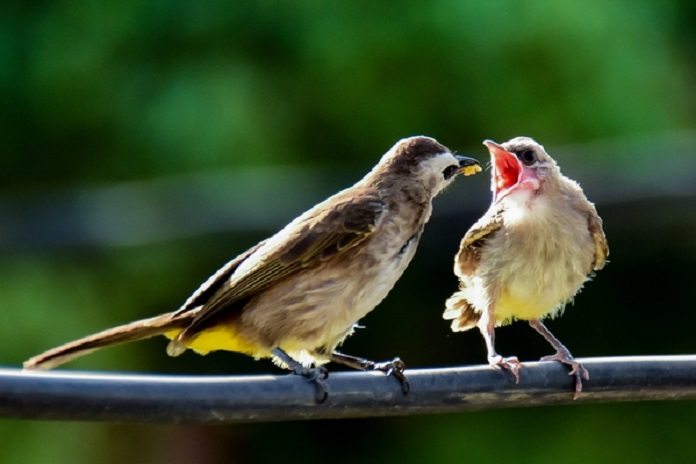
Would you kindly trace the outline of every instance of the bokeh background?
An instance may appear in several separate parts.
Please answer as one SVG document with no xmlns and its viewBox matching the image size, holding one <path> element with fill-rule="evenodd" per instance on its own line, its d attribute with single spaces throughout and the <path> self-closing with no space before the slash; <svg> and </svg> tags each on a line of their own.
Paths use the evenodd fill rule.
<svg viewBox="0 0 696 464">
<path fill-rule="evenodd" d="M 604 218 L 612 261 L 550 328 L 578 357 L 696 353 L 693 287 L 696 250 L 696 3 L 686 0 L 453 1 L 347 2 L 43 1 L 6 0 L 0 6 L 0 365 L 11 367 L 49 347 L 113 325 L 174 309 L 222 263 L 274 232 L 310 206 L 359 179 L 396 140 L 414 134 L 429 134 L 455 150 L 488 160 L 482 139 L 505 140 L 522 134 L 537 138 L 556 158 L 566 174 L 580 181 Z M 678 402 L 532 408 L 443 416 L 225 426 L 125 425 L 0 420 L 0 463 L 245 462 L 456 462 L 613 463 L 694 462 L 696 403 Z M 457 286 L 450 267 L 461 236 L 490 203 L 487 174 L 461 179 L 435 202 L 435 212 L 413 264 L 384 303 L 361 322 L 367 326 L 343 345 L 346 352 L 380 360 L 399 355 L 412 367 L 484 363 L 484 345 L 478 333 L 452 334 L 441 316 L 444 300 Z M 169 359 L 160 339 L 107 350 L 71 364 L 68 369 L 152 373 L 220 374 L 280 372 L 269 363 L 227 353 Z M 531 361 L 550 352 L 544 341 L 523 322 L 498 330 L 499 352 Z"/>
</svg>

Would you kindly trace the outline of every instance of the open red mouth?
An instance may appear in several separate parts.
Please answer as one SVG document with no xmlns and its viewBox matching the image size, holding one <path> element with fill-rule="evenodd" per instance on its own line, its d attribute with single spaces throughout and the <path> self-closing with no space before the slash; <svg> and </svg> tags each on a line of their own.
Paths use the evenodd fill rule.
<svg viewBox="0 0 696 464">
<path fill-rule="evenodd" d="M 503 147 L 492 141 L 486 140 L 484 143 L 489 150 L 492 160 L 493 166 L 494 188 L 494 194 L 496 199 L 500 193 L 508 190 L 514 186 L 520 181 L 522 174 L 522 169 L 516 156 L 503 148 Z"/>
</svg>

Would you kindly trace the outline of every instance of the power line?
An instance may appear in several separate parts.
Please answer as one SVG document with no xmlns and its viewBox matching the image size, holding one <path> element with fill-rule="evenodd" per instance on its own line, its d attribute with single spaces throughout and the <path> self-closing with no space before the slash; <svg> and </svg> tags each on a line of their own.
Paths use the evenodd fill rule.
<svg viewBox="0 0 696 464">
<path fill-rule="evenodd" d="M 591 380 L 584 383 L 584 391 L 578 400 L 573 400 L 573 380 L 564 366 L 552 362 L 524 364 L 520 384 L 515 384 L 511 373 L 486 366 L 406 370 L 412 387 L 410 394 L 404 397 L 397 381 L 380 373 L 352 372 L 332 373 L 328 380 L 330 393 L 326 403 L 316 404 L 314 387 L 303 378 L 291 375 L 239 376 L 204 376 L 131 375 L 64 372 L 25 372 L 15 369 L 0 369 L 0 417 L 25 419 L 90 421 L 236 423 L 312 419 L 331 419 L 462 412 L 467 411 L 530 406 L 630 401 L 696 399 L 696 355 L 672 356 L 589 358 L 581 360 L 590 372 Z"/>
</svg>

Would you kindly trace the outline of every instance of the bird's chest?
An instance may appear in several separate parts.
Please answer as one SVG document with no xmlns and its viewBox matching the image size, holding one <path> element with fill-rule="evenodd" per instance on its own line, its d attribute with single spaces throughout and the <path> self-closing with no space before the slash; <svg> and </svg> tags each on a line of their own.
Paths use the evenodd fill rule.
<svg viewBox="0 0 696 464">
<path fill-rule="evenodd" d="M 542 200 L 515 204 L 505 213 L 503 227 L 491 242 L 487 252 L 497 269 L 496 301 L 496 314 L 498 319 L 536 319 L 558 309 L 576 293 L 586 279 L 593 259 L 594 247 L 587 226 L 587 218 L 581 213 L 551 202 Z"/>
<path fill-rule="evenodd" d="M 362 282 L 360 291 L 356 293 L 357 301 L 354 302 L 354 307 L 359 308 L 367 312 L 382 301 L 401 276 L 413 258 L 423 230 L 424 219 L 422 214 L 404 218 L 398 217 L 384 223 L 380 231 L 376 233 L 366 248 L 361 260 L 364 264 L 355 277 Z"/>
<path fill-rule="evenodd" d="M 318 334 L 318 339 L 311 342 L 317 345 L 333 347 L 352 331 L 355 323 L 382 302 L 401 276 L 413 257 L 422 231 L 424 221 L 420 216 L 406 221 L 397 218 L 385 221 L 366 244 L 358 251 L 346 259 L 338 272 L 336 267 L 331 269 L 317 270 L 314 279 L 313 289 L 321 294 L 321 304 L 317 304 L 304 324 L 305 328 L 313 328 L 312 332 Z M 324 289 L 332 289 L 329 293 Z"/>
</svg>

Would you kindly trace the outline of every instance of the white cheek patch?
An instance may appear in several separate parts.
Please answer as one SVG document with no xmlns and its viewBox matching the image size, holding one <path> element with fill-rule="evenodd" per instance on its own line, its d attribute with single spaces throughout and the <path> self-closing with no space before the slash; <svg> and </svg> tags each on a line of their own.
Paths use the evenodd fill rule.
<svg viewBox="0 0 696 464">
<path fill-rule="evenodd" d="M 436 195 L 449 185 L 455 180 L 456 175 L 449 178 L 450 179 L 445 179 L 444 172 L 449 166 L 458 166 L 459 163 L 455 157 L 450 153 L 447 152 L 436 155 L 422 163 L 420 167 L 420 176 L 426 181 L 430 188 L 433 195 Z"/>
</svg>

